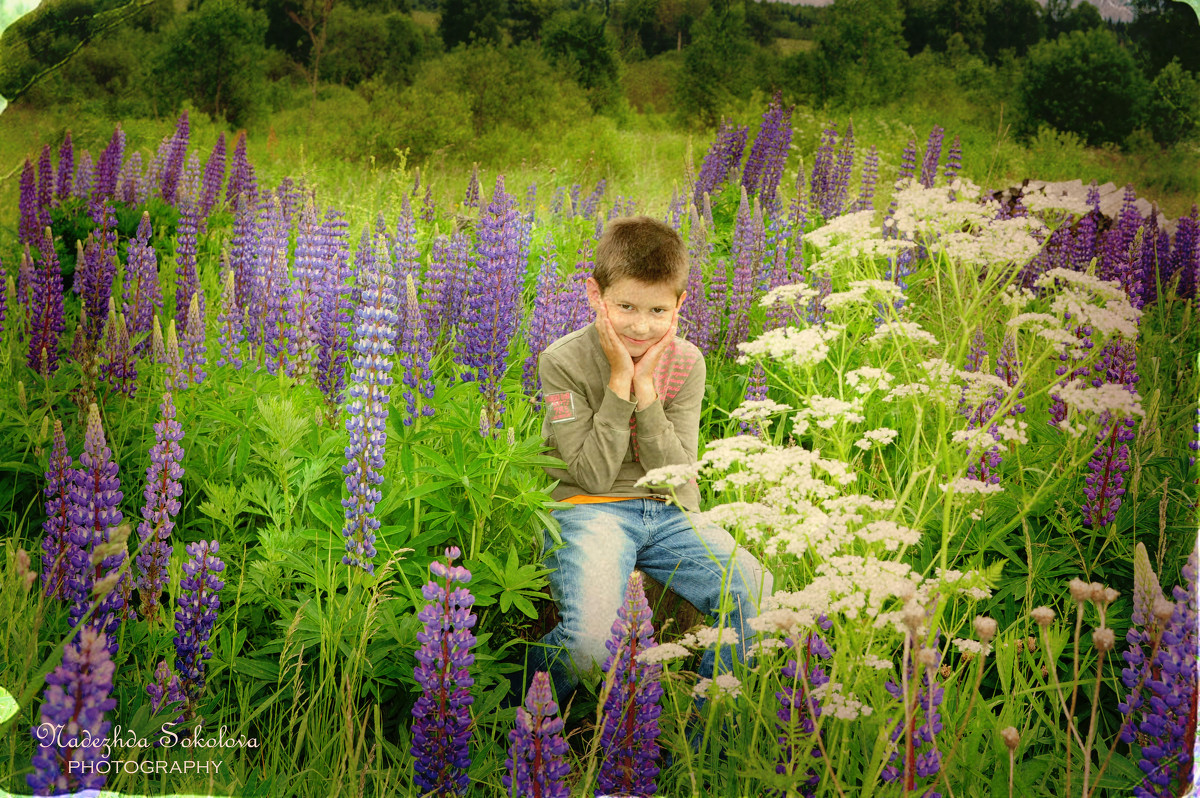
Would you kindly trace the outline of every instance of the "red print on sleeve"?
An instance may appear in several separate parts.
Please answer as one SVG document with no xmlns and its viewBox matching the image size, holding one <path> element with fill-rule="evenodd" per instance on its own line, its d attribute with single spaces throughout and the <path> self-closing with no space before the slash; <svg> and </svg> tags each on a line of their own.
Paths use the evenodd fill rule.
<svg viewBox="0 0 1200 798">
<path fill-rule="evenodd" d="M 568 391 L 547 395 L 545 399 L 548 416 L 551 423 L 575 420 L 575 415 L 573 403 L 573 394 Z"/>
</svg>

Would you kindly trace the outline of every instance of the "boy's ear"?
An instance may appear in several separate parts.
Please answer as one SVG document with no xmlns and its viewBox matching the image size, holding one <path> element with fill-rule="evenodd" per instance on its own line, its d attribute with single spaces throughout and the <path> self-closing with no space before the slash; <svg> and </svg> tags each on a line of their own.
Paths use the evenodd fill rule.
<svg viewBox="0 0 1200 798">
<path fill-rule="evenodd" d="M 598 312 L 602 304 L 601 290 L 598 283 L 594 277 L 588 277 L 586 281 L 586 292 L 589 305 L 593 312 Z"/>
<path fill-rule="evenodd" d="M 682 306 L 687 295 L 686 288 L 680 295 L 677 301 L 676 310 L 679 310 Z"/>
</svg>

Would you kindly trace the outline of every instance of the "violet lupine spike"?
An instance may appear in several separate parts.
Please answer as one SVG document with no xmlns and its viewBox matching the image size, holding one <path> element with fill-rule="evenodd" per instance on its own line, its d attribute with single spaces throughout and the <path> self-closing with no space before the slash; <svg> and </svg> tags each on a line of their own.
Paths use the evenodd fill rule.
<svg viewBox="0 0 1200 798">
<path fill-rule="evenodd" d="M 378 486 L 383 482 L 384 446 L 386 435 L 387 405 L 393 380 L 390 374 L 395 347 L 397 316 L 395 308 L 396 298 L 389 266 L 386 241 L 381 235 L 376 241 L 376 256 L 358 277 L 362 287 L 362 300 L 355 312 L 356 332 L 352 362 L 353 371 L 346 405 L 346 427 L 349 434 L 349 444 L 345 450 L 347 465 L 342 469 L 349 498 L 343 500 L 346 522 L 343 530 L 347 552 L 343 557 L 343 564 L 361 567 L 373 575 L 374 539 L 380 521 L 374 517 L 375 506 L 382 496 Z"/>
<path fill-rule="evenodd" d="M 74 182 L 74 195 L 82 200 L 89 200 L 92 192 L 95 175 L 92 156 L 86 149 L 79 153 L 76 159 Z"/>
<path fill-rule="evenodd" d="M 224 272 L 221 304 L 217 322 L 218 340 L 220 351 L 214 365 L 218 367 L 228 364 L 239 370 L 243 365 L 242 352 L 242 344 L 245 339 L 243 322 L 244 316 L 243 312 L 236 302 L 235 273 L 227 268 Z"/>
<path fill-rule="evenodd" d="M 238 307 L 246 317 L 247 331 L 251 328 L 253 318 L 252 314 L 258 264 L 258 239 L 264 220 L 260 219 L 255 201 L 243 194 L 239 201 L 229 201 L 233 211 L 233 226 L 229 254 L 230 268 L 235 276 L 235 299 Z M 251 343 L 256 339 L 250 336 Z"/>
<path fill-rule="evenodd" d="M 713 321 L 710 329 L 711 337 L 709 341 L 710 349 L 704 351 L 706 357 L 715 355 L 719 347 L 720 337 L 724 327 L 723 321 L 728 318 L 727 311 L 729 288 L 729 277 L 726 259 L 720 258 L 717 262 L 712 278 L 708 285 L 707 297 L 708 301 L 708 313 Z"/>
<path fill-rule="evenodd" d="M 56 249 L 52 243 L 51 230 L 47 227 L 43 233 L 43 244 L 38 250 L 37 266 L 31 288 L 30 334 L 27 365 L 40 373 L 43 369 L 52 374 L 57 370 L 59 358 L 59 339 L 66 326 L 64 316 L 61 269 Z M 43 365 L 43 352 L 45 352 L 45 362 Z"/>
<path fill-rule="evenodd" d="M 346 384 L 345 365 L 348 359 L 347 350 L 348 328 L 342 323 L 341 304 L 342 285 L 329 279 L 321 288 L 320 301 L 320 314 L 317 327 L 316 358 L 316 383 L 325 398 L 328 417 L 333 418 L 342 402 Z"/>
<path fill-rule="evenodd" d="M 54 177 L 50 144 L 44 144 L 39 157 L 37 171 L 38 179 L 36 199 L 39 212 L 39 227 L 44 228 L 52 224 L 50 209 L 52 204 L 54 185 Z"/>
<path fill-rule="evenodd" d="M 151 713 L 157 713 L 162 708 L 169 705 L 183 707 L 186 703 L 186 696 L 183 691 L 182 685 L 177 675 L 173 672 L 165 659 L 159 661 L 154 673 L 154 680 L 146 685 L 146 691 L 151 700 Z M 185 717 L 181 714 L 174 719 L 175 724 L 179 725 L 185 722 Z M 154 742 L 155 747 L 161 747 L 161 743 L 157 738 Z"/>
<path fill-rule="evenodd" d="M 926 146 L 920 178 L 920 183 L 927 188 L 931 188 L 936 180 L 938 166 L 944 135 L 944 129 L 935 124 L 931 130 Z"/>
<path fill-rule="evenodd" d="M 633 571 L 628 581 L 623 602 L 606 643 L 609 654 L 601 668 L 611 686 L 604 705 L 600 749 L 604 752 L 597 779 L 597 794 L 653 795 L 656 791 L 655 778 L 658 773 L 660 703 L 663 691 L 660 681 L 662 664 L 641 662 L 637 655 L 656 646 L 651 611 L 645 596 L 641 572 Z"/>
<path fill-rule="evenodd" d="M 434 399 L 435 385 L 430 364 L 432 354 L 425 322 L 422 316 L 413 277 L 410 273 L 406 278 L 406 312 L 400 347 L 402 353 L 400 364 L 404 369 L 403 381 L 405 386 L 404 397 L 406 404 L 406 414 L 402 421 L 405 426 L 410 426 L 417 417 L 419 404 L 419 416 L 430 417 L 435 413 Z"/>
<path fill-rule="evenodd" d="M 777 208 L 778 202 L 776 194 L 786 161 L 792 134 L 790 122 L 793 106 L 783 107 L 782 90 L 777 90 L 763 116 L 762 124 L 749 154 L 742 179 L 742 185 L 749 191 L 756 194 L 764 207 L 773 217 Z"/>
<path fill-rule="evenodd" d="M 100 340 L 107 320 L 108 307 L 117 273 L 117 220 L 111 201 L 104 197 L 98 204 L 91 203 L 91 215 L 96 228 L 88 237 L 84 273 L 80 274 L 81 285 L 80 289 L 89 317 L 88 339 L 92 344 Z"/>
<path fill-rule="evenodd" d="M 55 185 L 55 198 L 60 201 L 70 198 L 72 193 L 75 166 L 73 144 L 70 131 L 67 131 L 58 152 L 58 168 Z"/>
<path fill-rule="evenodd" d="M 540 379 L 537 373 L 538 357 L 548 344 L 557 338 L 558 328 L 554 317 L 561 304 L 557 296 L 560 286 L 557 255 L 552 238 L 547 234 L 543 252 L 534 303 L 525 340 L 531 352 L 523 363 L 522 380 L 526 394 L 534 398 L 535 409 L 540 408 Z"/>
<path fill-rule="evenodd" d="M 40 247 L 44 243 L 40 231 L 44 226 L 40 224 L 40 212 L 37 201 L 37 189 L 34 166 L 27 157 L 24 164 L 19 181 L 19 208 L 18 241 L 23 245 L 34 247 Z"/>
<path fill-rule="evenodd" d="M 1020 379 L 1023 362 L 1016 359 L 1015 337 L 1011 331 L 1007 331 L 1004 340 L 1000 353 L 997 359 L 997 366 L 993 373 L 1005 381 L 1010 388 L 1014 387 Z M 1015 401 L 1008 414 L 1013 416 L 1025 413 L 1025 404 Z M 1017 391 L 1017 399 L 1023 399 L 1025 395 L 1023 387 Z"/>
<path fill-rule="evenodd" d="M 1071 268 L 1084 273 L 1088 270 L 1093 260 L 1099 253 L 1098 247 L 1099 237 L 1099 219 L 1101 215 L 1099 208 L 1100 197 L 1096 181 L 1093 180 L 1088 190 L 1087 203 L 1092 209 L 1082 217 L 1075 226 L 1075 231 L 1072 241 Z"/>
<path fill-rule="evenodd" d="M 283 328 L 285 323 L 288 238 L 288 232 L 278 200 L 274 198 L 259 216 L 253 279 L 249 304 L 245 308 L 247 312 L 247 339 L 255 349 L 262 344 L 259 362 L 261 366 L 264 353 L 268 360 L 281 352 L 286 357 L 286 332 Z M 268 367 L 273 375 L 278 367 L 277 363 Z"/>
<path fill-rule="evenodd" d="M 186 153 L 189 141 L 189 127 L 188 114 L 186 110 L 178 118 L 175 132 L 170 141 L 166 159 L 161 176 L 159 186 L 159 194 L 166 203 L 174 205 L 177 198 L 177 194 L 184 167 Z"/>
<path fill-rule="evenodd" d="M 1125 491 L 1123 474 L 1129 470 L 1129 442 L 1134 439 L 1137 422 L 1135 415 L 1117 419 L 1106 411 L 1101 418 L 1101 430 L 1097 433 L 1096 446 L 1088 465 L 1090 473 L 1086 477 L 1084 492 L 1087 498 L 1082 508 L 1084 524 L 1090 528 L 1106 527 L 1114 521 Z M 1098 369 L 1103 368 L 1108 372 L 1106 382 L 1120 384 L 1134 392 L 1135 378 L 1136 350 L 1133 344 L 1114 338 L 1105 347 Z"/>
<path fill-rule="evenodd" d="M 426 184 L 421 210 L 419 215 L 422 220 L 428 224 L 432 224 L 436 216 L 436 204 L 431 185 Z"/>
<path fill-rule="evenodd" d="M 119 506 L 123 498 L 118 475 L 118 467 L 106 442 L 98 408 L 94 402 L 89 408 L 84 448 L 78 460 L 79 466 L 72 471 L 69 491 L 70 537 L 70 561 L 66 593 L 72 604 L 69 614 L 69 623 L 72 628 L 77 626 L 90 607 L 93 589 L 97 582 L 122 564 L 126 556 L 124 549 L 101 559 L 96 550 L 109 544 L 112 530 L 122 522 L 122 516 Z M 106 633 L 111 654 L 115 655 L 117 650 L 116 636 L 125 610 L 116 603 L 122 591 L 118 585 L 101 600 L 87 626 Z M 130 576 L 127 571 L 121 577 L 122 583 Z"/>
<path fill-rule="evenodd" d="M 202 227 L 206 226 L 207 218 L 212 212 L 218 202 L 221 187 L 225 180 L 226 164 L 226 145 L 224 132 L 221 132 L 205 164 L 202 181 L 202 186 L 199 210 L 200 214 Z"/>
<path fill-rule="evenodd" d="M 187 544 L 185 549 L 190 558 L 183 566 L 178 603 L 179 609 L 175 614 L 175 634 L 176 665 L 186 702 L 184 713 L 186 719 L 194 718 L 196 706 L 203 694 L 205 684 L 206 662 L 212 656 L 208 646 L 220 606 L 219 592 L 225 584 L 217 575 L 225 569 L 225 563 L 218 557 L 219 547 L 217 541 L 201 541 Z"/>
<path fill-rule="evenodd" d="M 129 398 L 133 398 L 137 388 L 137 372 L 136 359 L 133 352 L 124 315 L 120 314 L 110 313 L 110 320 L 106 328 L 107 344 L 105 348 L 106 362 L 103 367 L 105 379 L 118 392 Z"/>
<path fill-rule="evenodd" d="M 943 729 L 939 708 L 944 696 L 944 689 L 936 682 L 937 665 L 925 665 L 915 662 L 915 654 L 910 650 L 906 666 L 910 688 L 914 693 L 912 701 L 912 726 L 907 731 L 912 737 L 911 749 L 914 756 L 911 766 L 913 770 L 914 779 L 926 779 L 935 780 L 940 769 L 941 759 L 935 738 Z M 901 750 L 895 750 L 889 759 L 889 763 L 882 771 L 880 777 L 885 783 L 903 780 L 908 763 L 901 761 L 901 768 L 893 764 L 901 755 Z M 902 704 L 906 700 L 901 684 L 889 678 L 885 683 L 885 689 Z M 896 742 L 905 731 L 905 716 L 903 712 L 891 735 L 892 743 Z M 939 793 L 930 788 L 922 794 L 923 798 L 941 798 Z M 940 634 L 935 634 L 932 650 L 937 651 Z"/>
<path fill-rule="evenodd" d="M 505 190 L 503 175 L 498 175 L 492 199 L 480 215 L 478 252 L 479 260 L 475 265 L 476 287 L 468 296 L 462 322 L 465 329 L 461 364 L 470 370 L 463 378 L 477 382 L 484 397 L 490 423 L 495 427 L 501 426 L 500 417 L 506 395 L 499 382 L 505 371 L 509 346 L 518 329 L 520 314 L 518 308 L 521 286 L 516 276 L 519 272 L 519 245 L 515 201 Z"/>
<path fill-rule="evenodd" d="M 835 153 L 834 148 L 837 141 L 837 126 L 830 120 L 822 134 L 822 141 L 815 153 L 813 166 L 809 180 L 809 207 L 817 212 L 827 221 L 830 217 L 829 213 L 835 191 Z"/>
<path fill-rule="evenodd" d="M 422 691 L 413 708 L 412 741 L 410 752 L 415 759 L 414 782 L 425 794 L 464 795 L 469 787 L 470 743 L 472 733 L 470 688 L 475 684 L 469 670 L 474 663 L 473 647 L 477 640 L 471 631 L 478 617 L 470 610 L 476 600 L 467 587 L 452 587 L 456 584 L 467 585 L 472 575 L 465 567 L 452 565 L 462 552 L 455 546 L 445 551 L 446 563 L 435 559 L 430 565 L 433 578 L 422 587 L 422 595 L 427 603 L 417 616 L 426 626 L 416 636 L 421 645 L 415 653 L 414 676 Z"/>
<path fill-rule="evenodd" d="M 66 599 L 66 581 L 71 565 L 69 558 L 71 542 L 71 527 L 69 491 L 71 485 L 72 459 L 67 448 L 61 420 L 56 418 L 54 422 L 53 447 L 50 452 L 48 469 L 45 473 L 46 485 L 44 489 L 46 519 L 43 523 L 42 554 L 42 579 L 44 595 L 50 598 Z"/>
<path fill-rule="evenodd" d="M 200 166 L 198 157 L 194 152 L 187 162 L 182 183 L 175 195 L 176 203 L 180 213 L 176 231 L 175 259 L 176 263 L 175 320 L 180 331 L 186 333 L 189 309 L 192 296 L 199 290 L 199 280 L 197 270 L 197 239 L 201 219 L 199 190 Z"/>
<path fill-rule="evenodd" d="M 246 136 L 243 132 L 238 135 L 231 163 L 226 193 L 226 202 L 236 215 L 239 209 L 247 207 L 252 210 L 258 206 L 258 187 L 254 169 L 249 162 L 246 149 Z"/>
<path fill-rule="evenodd" d="M 135 151 L 128 156 L 122 166 L 118 181 L 118 187 L 117 196 L 118 200 L 128 206 L 142 205 L 145 199 L 143 190 L 142 173 L 143 169 L 141 153 Z"/>
<path fill-rule="evenodd" d="M 898 187 L 907 180 L 914 177 L 916 165 L 916 144 L 915 140 L 910 139 L 906 145 L 902 153 L 895 186 Z M 885 215 L 885 237 L 895 237 L 897 233 L 894 226 L 889 226 L 886 221 L 894 217 L 898 206 L 897 200 L 894 196 Z"/>
<path fill-rule="evenodd" d="M 135 237 L 128 245 L 125 273 L 125 288 L 122 308 L 125 315 L 135 354 L 144 355 L 150 344 L 149 338 L 153 317 L 163 306 L 158 279 L 156 251 L 150 242 L 151 226 L 148 212 L 143 212 Z"/>
<path fill-rule="evenodd" d="M 597 210 L 600 202 L 606 191 L 608 181 L 604 178 L 600 178 L 593 190 L 583 201 L 580 207 L 579 215 L 586 219 L 594 219 L 598 221 Z"/>
<path fill-rule="evenodd" d="M 727 316 L 729 321 L 724 346 L 725 356 L 732 357 L 738 352 L 737 345 L 745 341 L 749 332 L 749 315 L 753 298 L 753 284 L 755 267 L 752 226 L 746 195 L 743 188 L 741 205 L 731 248 L 734 261 L 731 290 L 729 297 Z"/>
<path fill-rule="evenodd" d="M 1183 569 L 1183 583 L 1173 589 L 1174 606 L 1160 596 L 1158 607 L 1170 612 L 1165 621 L 1157 612 L 1138 628 L 1137 621 L 1126 637 L 1131 647 L 1122 654 L 1128 667 L 1122 670 L 1122 682 L 1130 692 L 1118 707 L 1127 720 L 1122 726 L 1121 739 L 1128 744 L 1141 743 L 1141 757 L 1137 763 L 1145 776 L 1132 792 L 1139 798 L 1168 798 L 1179 794 L 1192 783 L 1192 759 L 1197 699 L 1196 681 L 1197 609 L 1196 587 L 1197 551 L 1193 549 Z M 1139 569 L 1154 575 L 1140 543 L 1135 556 L 1135 590 Z M 1144 559 L 1143 568 L 1138 567 L 1138 559 Z"/>
<path fill-rule="evenodd" d="M 202 290 L 198 289 L 191 297 L 188 313 L 188 323 L 180 343 L 181 358 L 184 380 L 198 385 L 205 379 L 206 351 L 206 325 Z"/>
<path fill-rule="evenodd" d="M 821 208 L 823 218 L 827 220 L 840 215 L 844 212 L 855 155 L 854 151 L 855 143 L 852 121 L 847 123 L 847 127 L 838 149 L 833 171 L 826 197 L 826 201 Z"/>
<path fill-rule="evenodd" d="M 180 444 L 184 435 L 182 427 L 177 420 L 171 393 L 166 392 L 159 406 L 160 417 L 154 426 L 155 442 L 150 451 L 150 463 L 147 468 L 143 495 L 145 500 L 138 532 L 141 543 L 141 552 L 136 558 L 139 575 L 137 585 L 141 599 L 141 613 L 152 624 L 157 622 L 161 595 L 167 584 L 169 559 L 173 549 L 170 542 L 176 516 L 180 509 L 183 449 Z"/>
<path fill-rule="evenodd" d="M 417 243 L 415 219 L 407 195 L 403 195 L 392 250 L 393 279 L 397 294 L 399 322 L 399 329 L 405 329 L 407 312 L 405 291 L 407 277 L 411 275 L 418 280 L 420 276 L 420 255 Z"/>
<path fill-rule="evenodd" d="M 747 386 L 744 396 L 744 401 L 760 401 L 767 398 L 767 388 L 765 372 L 760 361 L 756 362 L 747 381 Z M 739 424 L 739 434 L 749 434 L 762 438 L 762 433 L 761 425 L 756 423 L 752 425 L 743 420 Z"/>
<path fill-rule="evenodd" d="M 961 169 L 962 157 L 962 150 L 960 136 L 956 134 L 948 151 L 943 171 L 947 183 L 952 183 Z"/>
<path fill-rule="evenodd" d="M 679 312 L 680 324 L 680 334 L 703 351 L 708 352 L 711 346 L 713 321 L 705 289 L 705 273 L 711 252 L 706 233 L 694 206 L 689 208 L 690 224 L 688 238 L 688 248 L 690 265 L 686 295 Z"/>
<path fill-rule="evenodd" d="M 549 677 L 545 671 L 538 671 L 534 676 L 523 707 L 517 709 L 515 727 L 508 735 L 510 743 L 502 783 L 512 798 L 568 798 L 570 791 L 564 781 L 571 768 L 565 757 L 570 748 L 563 736 L 564 721 L 558 714 L 558 705 L 553 699 Z"/>
<path fill-rule="evenodd" d="M 463 205 L 464 208 L 478 208 L 480 204 L 481 187 L 479 178 L 478 167 L 478 163 L 472 164 L 472 172 L 467 187 Z"/>
<path fill-rule="evenodd" d="M 105 740 L 112 725 L 104 716 L 116 707 L 116 699 L 111 697 L 115 667 L 111 657 L 110 644 L 103 633 L 90 628 L 80 630 L 78 638 L 65 647 L 61 664 L 46 676 L 39 725 L 30 729 L 38 746 L 32 758 L 33 772 L 26 776 L 27 785 L 38 795 L 59 795 L 84 790 L 100 790 L 106 785 L 107 775 L 95 766 L 109 761 L 106 747 L 93 744 L 95 740 Z"/>
<path fill-rule="evenodd" d="M 1170 256 L 1170 266 L 1172 274 L 1179 274 L 1177 294 L 1183 298 L 1192 298 L 1196 296 L 1196 289 L 1200 272 L 1200 207 L 1193 203 L 1190 215 L 1180 217 L 1177 222 L 1174 244 Z"/>
<path fill-rule="evenodd" d="M 452 328 L 450 321 L 453 312 L 451 306 L 454 283 L 455 270 L 450 258 L 450 239 L 444 235 L 437 235 L 432 242 L 429 266 L 426 275 L 427 292 L 424 298 L 423 315 L 427 323 L 434 347 L 439 348 L 448 338 Z"/>
<path fill-rule="evenodd" d="M 737 125 L 726 119 L 722 119 L 713 142 L 703 160 L 693 190 L 692 199 L 697 209 L 701 206 L 705 194 L 712 195 L 718 193 L 723 185 L 741 165 L 741 160 L 748 134 L 748 127 Z"/>
<path fill-rule="evenodd" d="M 167 390 L 174 391 L 186 390 L 190 386 L 190 381 L 184 372 L 182 357 L 177 330 L 174 319 L 169 319 L 165 345 L 165 385 Z"/>
<path fill-rule="evenodd" d="M 805 635 L 801 646 L 797 647 L 791 638 L 784 638 L 788 648 L 803 656 L 790 659 L 780 671 L 784 678 L 783 687 L 775 695 L 782 707 L 776 711 L 777 718 L 776 725 L 782 734 L 777 738 L 781 755 L 775 769 L 776 774 L 787 774 L 799 779 L 798 771 L 803 770 L 800 792 L 804 798 L 812 798 L 820 781 L 815 762 L 810 762 L 807 768 L 798 759 L 797 737 L 803 734 L 805 738 L 818 732 L 817 723 L 822 707 L 814 692 L 828 684 L 830 679 L 821 661 L 832 659 L 832 652 L 823 638 L 814 631 Z M 819 627 L 827 632 L 832 626 L 832 621 L 823 613 L 818 619 Z M 814 741 L 809 754 L 809 760 L 821 759 L 821 751 Z M 818 733 L 823 737 L 824 729 Z"/>
<path fill-rule="evenodd" d="M 293 337 L 296 350 L 293 373 L 303 376 L 311 371 L 317 339 L 317 328 L 320 310 L 320 287 L 327 269 L 326 258 L 331 256 L 324 244 L 322 237 L 322 224 L 314 202 L 309 200 L 301 213 L 296 241 L 289 305 L 295 320 Z"/>
<path fill-rule="evenodd" d="M 873 200 L 877 180 L 879 156 L 875 144 L 871 146 L 865 158 L 860 181 L 860 193 L 851 207 L 849 212 L 854 212 L 874 209 Z"/>
<path fill-rule="evenodd" d="M 104 200 L 115 200 L 121 166 L 123 161 L 125 145 L 125 134 L 118 123 L 108 144 L 99 157 L 96 164 L 95 181 L 89 202 L 95 208 Z"/>
</svg>

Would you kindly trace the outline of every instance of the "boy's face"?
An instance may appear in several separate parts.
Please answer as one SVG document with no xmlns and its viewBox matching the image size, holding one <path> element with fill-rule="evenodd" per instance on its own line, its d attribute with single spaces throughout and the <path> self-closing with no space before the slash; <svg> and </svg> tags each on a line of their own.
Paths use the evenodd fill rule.
<svg viewBox="0 0 1200 798">
<path fill-rule="evenodd" d="M 674 288 L 668 284 L 648 284 L 629 278 L 622 278 L 610 285 L 607 291 L 602 292 L 594 278 L 589 277 L 587 281 L 587 292 L 589 303 L 593 311 L 599 311 L 603 305 L 615 331 L 636 364 L 647 349 L 663 337 L 670 327 L 673 315 L 681 306 L 686 296 L 686 290 L 676 299 Z"/>
</svg>

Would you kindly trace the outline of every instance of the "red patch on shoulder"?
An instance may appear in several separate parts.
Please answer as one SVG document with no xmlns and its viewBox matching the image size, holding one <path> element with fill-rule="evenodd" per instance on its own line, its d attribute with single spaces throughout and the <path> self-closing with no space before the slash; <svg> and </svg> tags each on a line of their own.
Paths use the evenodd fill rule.
<svg viewBox="0 0 1200 798">
<path fill-rule="evenodd" d="M 574 420 L 575 416 L 572 391 L 558 393 L 547 395 L 545 400 L 548 416 L 551 423 Z"/>
</svg>

